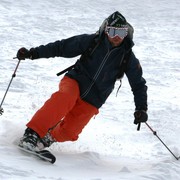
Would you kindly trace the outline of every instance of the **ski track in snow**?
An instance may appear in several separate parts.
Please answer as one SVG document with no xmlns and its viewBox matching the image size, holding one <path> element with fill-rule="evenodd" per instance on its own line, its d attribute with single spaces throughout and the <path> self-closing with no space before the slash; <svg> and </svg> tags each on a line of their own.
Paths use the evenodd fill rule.
<svg viewBox="0 0 180 180">
<path fill-rule="evenodd" d="M 145 125 L 142 125 L 140 133 L 136 131 L 136 126 L 133 125 L 133 116 L 134 108 L 133 97 L 128 84 L 126 77 L 124 77 L 122 87 L 116 98 L 116 92 L 119 82 L 117 82 L 115 89 L 105 105 L 100 110 L 100 114 L 93 119 L 84 130 L 77 142 L 56 143 L 49 149 L 55 154 L 57 159 L 55 164 L 51 164 L 40 160 L 36 157 L 21 152 L 16 146 L 20 137 L 24 134 L 25 125 L 35 112 L 53 92 L 57 90 L 59 81 L 62 77 L 56 77 L 56 73 L 73 64 L 77 58 L 68 59 L 62 58 L 43 59 L 32 61 L 22 61 L 19 66 L 16 77 L 14 78 L 9 91 L 3 104 L 5 112 L 0 118 L 0 152 L 1 156 L 0 167 L 0 179 L 28 179 L 34 180 L 38 179 L 61 180 L 132 180 L 136 179 L 141 180 L 176 180 L 180 179 L 180 164 L 167 150 Z M 159 136 L 168 146 L 176 156 L 180 156 L 180 125 L 179 121 L 180 111 L 180 73 L 179 69 L 180 65 L 179 59 L 180 55 L 180 28 L 179 24 L 180 14 L 179 10 L 180 4 L 179 0 L 168 1 L 144 0 L 129 1 L 121 0 L 116 2 L 108 0 L 102 1 L 75 0 L 51 1 L 46 0 L 42 1 L 38 0 L 32 2 L 23 0 L 14 1 L 12 0 L 1 0 L 0 5 L 0 51 L 0 73 L 0 101 L 3 96 L 18 61 L 13 59 L 16 55 L 17 50 L 22 46 L 29 48 L 48 43 L 82 33 L 92 33 L 97 31 L 104 18 L 116 10 L 120 11 L 135 28 L 134 40 L 135 46 L 133 49 L 142 64 L 148 87 L 149 117 L 149 123 Z"/>
</svg>

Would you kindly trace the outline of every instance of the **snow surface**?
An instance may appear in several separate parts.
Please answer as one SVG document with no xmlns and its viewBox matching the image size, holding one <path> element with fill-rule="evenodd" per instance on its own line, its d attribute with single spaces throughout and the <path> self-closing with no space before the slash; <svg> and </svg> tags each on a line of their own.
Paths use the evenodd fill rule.
<svg viewBox="0 0 180 180">
<path fill-rule="evenodd" d="M 17 142 L 24 132 L 25 126 L 35 112 L 53 92 L 57 90 L 59 81 L 62 77 L 57 77 L 56 73 L 73 64 L 77 58 L 69 59 L 61 58 L 22 61 L 3 104 L 4 113 L 0 118 L 0 179 L 20 179 L 34 180 L 38 179 L 59 180 L 173 180 L 180 180 L 180 162 L 175 159 L 144 123 L 140 132 L 136 131 L 136 127 L 133 123 L 134 102 L 132 94 L 126 78 L 124 76 L 122 88 L 116 98 L 116 93 L 119 83 L 117 82 L 115 89 L 105 105 L 100 109 L 100 113 L 86 127 L 77 142 L 56 143 L 49 149 L 57 156 L 57 161 L 53 165 L 21 152 L 17 147 Z M 13 59 L 18 49 L 23 46 L 29 48 L 55 41 L 64 38 L 83 33 L 92 33 L 97 30 L 104 19 L 116 10 L 120 11 L 135 28 L 134 41 L 136 45 L 133 49 L 136 55 L 140 59 L 148 85 L 149 119 L 149 124 L 177 157 L 180 155 L 180 119 L 180 70 L 180 28 L 179 24 L 180 16 L 180 0 L 138 0 L 134 1 L 128 0 L 113 1 L 109 0 L 52 0 L 39 0 L 33 1 L 17 0 L 0 0 L 0 99 L 3 97 L 18 61 Z"/>
</svg>

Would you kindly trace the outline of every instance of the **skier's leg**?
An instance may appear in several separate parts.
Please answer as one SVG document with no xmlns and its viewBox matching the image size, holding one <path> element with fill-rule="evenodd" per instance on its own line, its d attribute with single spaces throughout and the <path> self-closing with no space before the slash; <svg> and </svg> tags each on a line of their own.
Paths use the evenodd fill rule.
<svg viewBox="0 0 180 180">
<path fill-rule="evenodd" d="M 84 101 L 79 98 L 72 110 L 68 113 L 62 121 L 50 132 L 53 138 L 55 138 L 55 140 L 59 142 L 70 141 L 74 141 L 78 139 L 78 135 L 82 132 L 82 130 L 90 120 L 95 114 L 98 114 L 98 109 L 90 104 Z"/>
<path fill-rule="evenodd" d="M 44 105 L 38 110 L 27 125 L 30 128 L 37 132 L 38 134 L 41 138 L 45 136 L 49 129 L 56 125 L 73 107 L 75 104 L 80 94 L 79 89 L 78 83 L 74 80 L 65 76 L 61 81 L 59 87 L 59 91 L 55 92 L 50 98 L 50 99 L 46 101 Z"/>
</svg>

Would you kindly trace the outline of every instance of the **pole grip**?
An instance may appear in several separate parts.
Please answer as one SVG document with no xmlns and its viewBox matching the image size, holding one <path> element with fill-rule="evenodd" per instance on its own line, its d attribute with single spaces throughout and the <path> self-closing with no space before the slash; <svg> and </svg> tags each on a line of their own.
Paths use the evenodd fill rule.
<svg viewBox="0 0 180 180">
<path fill-rule="evenodd" d="M 141 126 L 141 123 L 138 123 L 137 131 L 139 131 Z"/>
</svg>

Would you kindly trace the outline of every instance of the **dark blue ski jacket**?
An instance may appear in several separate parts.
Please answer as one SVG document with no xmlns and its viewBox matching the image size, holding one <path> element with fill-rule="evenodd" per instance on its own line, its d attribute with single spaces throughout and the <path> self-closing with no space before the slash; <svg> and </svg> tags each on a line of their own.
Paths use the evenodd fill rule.
<svg viewBox="0 0 180 180">
<path fill-rule="evenodd" d="M 112 46 L 105 34 L 101 41 L 93 51 L 91 55 L 82 60 L 77 60 L 74 68 L 67 72 L 65 75 L 77 81 L 79 85 L 81 98 L 87 102 L 98 108 L 102 106 L 114 88 L 115 83 L 117 79 L 125 73 L 127 77 L 133 93 L 135 105 L 137 110 L 147 110 L 147 88 L 145 79 L 142 76 L 142 69 L 138 59 L 135 56 L 132 50 L 134 44 L 132 40 L 128 37 L 124 39 L 120 46 L 116 47 L 112 47 Z M 96 35 L 97 34 L 81 34 L 83 35 L 74 36 L 70 38 L 58 41 L 37 47 L 34 50 L 37 52 L 38 56 L 37 58 L 64 57 L 69 58 L 78 56 L 84 54 L 89 47 Z"/>
</svg>

